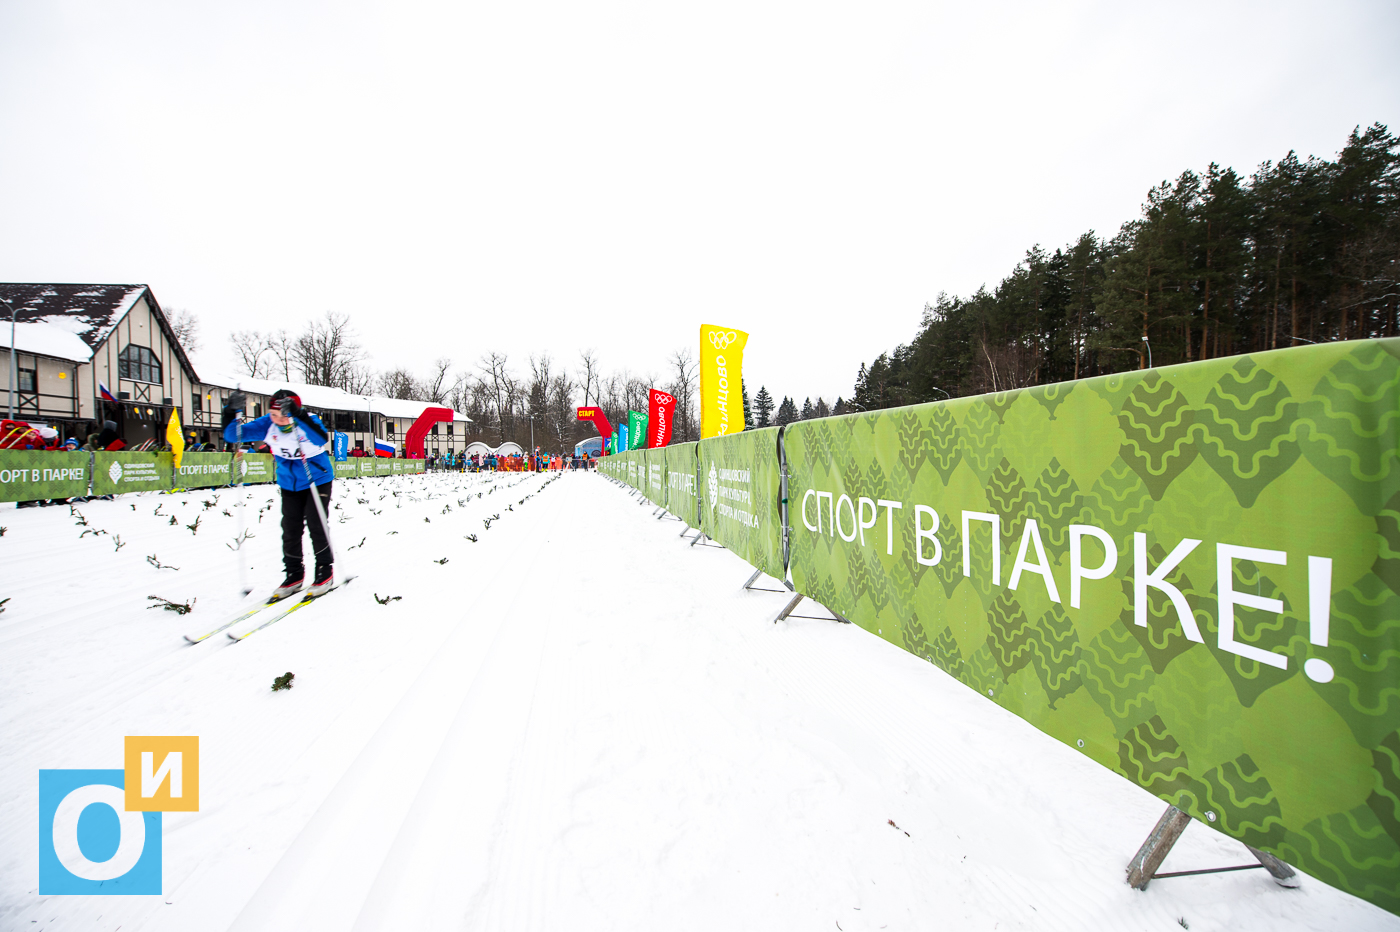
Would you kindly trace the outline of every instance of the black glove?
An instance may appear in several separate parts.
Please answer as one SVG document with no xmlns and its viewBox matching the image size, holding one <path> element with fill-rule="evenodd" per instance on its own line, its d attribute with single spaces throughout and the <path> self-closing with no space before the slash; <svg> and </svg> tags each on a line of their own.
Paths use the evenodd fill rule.
<svg viewBox="0 0 1400 932">
<path fill-rule="evenodd" d="M 246 394 L 240 391 L 234 391 L 226 400 L 222 412 L 221 428 L 225 428 L 237 418 L 246 408 Z"/>
<path fill-rule="evenodd" d="M 295 399 L 291 397 L 284 397 L 276 402 L 280 414 L 285 417 L 301 419 L 304 413 L 302 407 L 298 405 Z"/>
</svg>

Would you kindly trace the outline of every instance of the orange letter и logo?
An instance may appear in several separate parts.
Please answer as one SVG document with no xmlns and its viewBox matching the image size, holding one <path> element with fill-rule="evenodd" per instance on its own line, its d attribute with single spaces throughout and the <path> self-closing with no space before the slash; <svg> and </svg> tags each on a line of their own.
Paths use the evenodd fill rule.
<svg viewBox="0 0 1400 932">
<path fill-rule="evenodd" d="M 199 811 L 199 740 L 197 736 L 127 736 L 125 740 L 124 770 L 125 774 L 125 811 Z"/>
</svg>

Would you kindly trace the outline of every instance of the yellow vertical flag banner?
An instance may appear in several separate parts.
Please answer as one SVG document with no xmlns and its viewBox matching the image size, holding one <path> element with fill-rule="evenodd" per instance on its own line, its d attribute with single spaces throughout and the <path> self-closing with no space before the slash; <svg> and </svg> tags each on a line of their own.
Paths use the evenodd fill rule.
<svg viewBox="0 0 1400 932">
<path fill-rule="evenodd" d="M 742 359 L 748 336 L 746 332 L 722 326 L 702 324 L 700 330 L 700 363 L 701 439 L 730 435 L 743 431 L 745 427 L 742 392 Z"/>
<path fill-rule="evenodd" d="M 167 425 L 166 438 L 172 452 L 174 468 L 177 474 L 180 467 L 185 446 L 178 410 L 172 410 L 170 418 Z"/>
</svg>

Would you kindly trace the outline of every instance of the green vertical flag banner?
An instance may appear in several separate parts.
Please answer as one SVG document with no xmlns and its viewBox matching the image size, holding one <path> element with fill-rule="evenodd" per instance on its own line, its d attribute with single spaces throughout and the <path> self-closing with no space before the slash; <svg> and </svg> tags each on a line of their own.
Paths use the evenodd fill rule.
<svg viewBox="0 0 1400 932">
<path fill-rule="evenodd" d="M 699 474 L 701 486 L 701 528 L 705 534 L 764 572 L 780 580 L 785 576 L 782 559 L 782 527 L 779 508 L 779 474 L 777 448 L 778 428 L 772 427 L 706 439 L 699 442 Z"/>
<path fill-rule="evenodd" d="M 1070 746 L 1207 824 L 1392 912 L 1400 912 L 1400 340 L 1372 340 L 1269 352 L 892 410 L 793 423 L 783 437 L 790 478 L 791 574 L 797 590 L 931 663 Z M 714 456 L 717 472 L 738 462 Z"/>
<path fill-rule="evenodd" d="M 628 410 L 628 439 L 630 448 L 639 450 L 646 449 L 648 442 L 648 436 L 647 427 L 649 418 L 647 414 L 632 410 Z"/>
<path fill-rule="evenodd" d="M 0 501 L 41 501 L 85 496 L 88 492 L 90 452 L 51 452 L 31 450 L 0 450 Z"/>
</svg>

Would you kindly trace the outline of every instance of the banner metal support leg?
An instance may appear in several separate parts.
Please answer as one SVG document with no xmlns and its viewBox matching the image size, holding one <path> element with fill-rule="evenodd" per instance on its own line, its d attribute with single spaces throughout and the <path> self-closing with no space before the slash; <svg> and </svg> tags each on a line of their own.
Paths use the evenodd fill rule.
<svg viewBox="0 0 1400 932">
<path fill-rule="evenodd" d="M 793 598 L 787 603 L 774 620 L 775 624 L 789 617 L 804 597 L 800 594 L 794 594 Z"/>
<path fill-rule="evenodd" d="M 1173 872 L 1158 873 L 1158 869 L 1191 821 L 1189 814 L 1170 804 L 1127 868 L 1127 883 L 1134 888 L 1144 892 L 1153 879 L 1259 869 L 1266 869 L 1280 886 L 1292 888 L 1298 886 L 1297 876 L 1291 867 L 1274 856 L 1249 845 L 1245 846 L 1257 860 L 1256 864 Z"/>
</svg>

